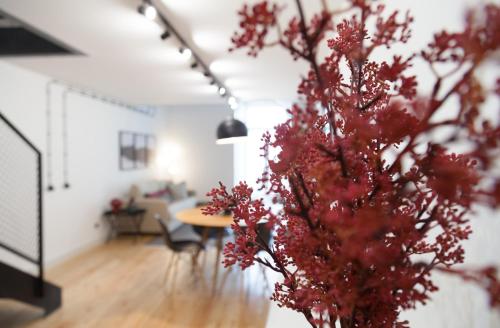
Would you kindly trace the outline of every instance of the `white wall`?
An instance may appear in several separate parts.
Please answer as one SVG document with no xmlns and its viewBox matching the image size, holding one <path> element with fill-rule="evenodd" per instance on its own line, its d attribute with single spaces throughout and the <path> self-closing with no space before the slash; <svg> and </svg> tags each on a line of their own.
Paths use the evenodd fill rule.
<svg viewBox="0 0 500 328">
<path fill-rule="evenodd" d="M 436 273 L 433 277 L 440 290 L 432 295 L 432 299 L 425 305 L 419 305 L 416 310 L 405 311 L 402 315 L 402 319 L 408 319 L 412 328 L 489 328 L 500 327 L 500 311 L 494 311 L 489 308 L 485 292 L 470 283 L 464 283 L 461 279 L 447 275 Z M 490 2 L 499 3 L 499 0 L 421 0 L 417 1 L 409 0 L 386 0 L 382 3 L 388 6 L 388 10 L 399 9 L 402 16 L 409 8 L 416 21 L 412 26 L 412 38 L 408 44 L 395 46 L 388 50 L 377 53 L 377 61 L 392 57 L 387 54 L 400 53 L 406 54 L 423 49 L 432 39 L 433 33 L 446 29 L 451 32 L 458 31 L 464 26 L 464 13 L 467 8 Z M 474 232 L 464 244 L 466 254 L 464 267 L 475 268 L 487 265 L 495 265 L 500 268 L 500 239 L 498 235 L 500 231 L 500 211 L 491 211 L 479 209 L 472 217 L 471 224 Z M 273 306 L 270 310 L 268 327 L 295 327 L 306 326 L 305 322 L 289 311 Z M 428 66 L 418 61 L 413 68 L 413 72 L 418 75 L 420 92 L 428 92 L 432 87 L 434 80 L 430 78 L 430 72 Z M 484 68 L 480 73 L 481 78 L 487 80 L 491 75 L 498 76 L 499 68 L 497 62 L 492 65 Z M 498 103 L 492 103 L 488 110 L 498 115 Z M 337 2 L 338 7 L 343 7 L 344 2 Z"/>
<path fill-rule="evenodd" d="M 475 327 L 487 328 L 500 327 L 500 312 L 491 310 L 488 305 L 486 293 L 471 283 L 464 283 L 461 279 L 444 274 L 434 273 L 433 278 L 440 290 L 432 295 L 430 301 L 425 305 L 418 305 L 416 310 L 407 311 L 401 316 L 409 321 L 412 328 L 439 328 L 443 327 L 464 328 Z M 407 0 L 387 0 L 383 2 L 390 8 L 399 10 L 403 14 L 409 9 L 415 18 L 412 28 L 412 38 L 408 44 L 395 47 L 387 51 L 406 54 L 423 49 L 432 40 L 433 34 L 444 29 L 453 32 L 463 30 L 465 9 L 486 3 L 499 1 L 481 0 L 442 0 L 438 1 L 426 0 L 415 1 Z M 489 265 L 500 267 L 500 257 L 498 253 L 500 246 L 500 240 L 497 236 L 500 229 L 500 212 L 478 209 L 471 217 L 471 225 L 474 231 L 469 240 L 464 242 L 465 254 L 465 259 L 464 267 L 473 268 Z M 412 72 L 417 75 L 419 82 L 419 91 L 423 94 L 429 94 L 435 80 L 431 75 L 427 64 L 417 59 Z M 479 75 L 484 81 L 491 80 L 490 75 L 498 76 L 499 71 L 498 66 L 488 66 L 483 68 Z M 498 114 L 498 103 L 488 103 L 484 111 Z M 454 112 L 456 103 L 447 102 L 449 112 Z"/>
<path fill-rule="evenodd" d="M 163 143 L 158 146 L 163 156 L 172 157 L 175 162 L 171 172 L 158 172 L 159 176 L 169 177 L 176 181 L 186 181 L 188 188 L 195 191 L 197 196 L 200 200 L 207 200 L 206 193 L 218 185 L 219 180 L 230 188 L 233 184 L 233 145 L 216 145 L 216 130 L 218 126 L 227 116 L 231 115 L 231 110 L 225 105 L 197 106 L 172 106 L 165 108 L 167 135 Z"/>
<path fill-rule="evenodd" d="M 107 227 L 100 216 L 112 197 L 124 196 L 133 182 L 154 177 L 154 171 L 150 169 L 127 171 L 119 171 L 119 159 L 118 132 L 122 130 L 156 134 L 160 141 L 166 130 L 164 113 L 160 111 L 154 118 L 117 106 L 104 103 L 81 95 L 70 93 L 67 98 L 68 121 L 69 173 L 70 189 L 63 189 L 62 162 L 62 139 L 61 98 L 63 87 L 56 86 L 52 88 L 53 168 L 54 192 L 44 192 L 44 203 L 45 263 L 51 264 L 103 240 L 107 231 Z M 49 78 L 17 67 L 5 62 L 0 61 L 0 111 L 10 120 L 45 154 L 46 146 L 45 86 Z M 0 253 L 0 259 L 6 260 L 6 253 Z M 48 185 L 44 174 L 44 188 Z"/>
</svg>

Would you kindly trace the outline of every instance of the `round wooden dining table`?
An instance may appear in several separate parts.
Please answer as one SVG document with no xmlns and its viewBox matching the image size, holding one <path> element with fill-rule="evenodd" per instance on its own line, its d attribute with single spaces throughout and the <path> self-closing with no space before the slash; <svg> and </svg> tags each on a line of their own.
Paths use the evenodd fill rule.
<svg viewBox="0 0 500 328">
<path fill-rule="evenodd" d="M 231 215 L 206 215 L 202 214 L 202 209 L 205 206 L 200 206 L 194 208 L 183 210 L 177 213 L 176 218 L 180 221 L 184 223 L 203 227 L 222 228 L 229 227 L 233 223 L 233 219 Z"/>
<path fill-rule="evenodd" d="M 231 226 L 234 221 L 232 215 L 204 215 L 202 212 L 203 205 L 198 207 L 180 211 L 176 214 L 176 218 L 183 223 L 204 228 L 203 229 L 202 238 L 202 243 L 205 245 L 208 239 L 210 229 L 211 230 L 216 230 L 216 249 L 217 247 L 216 260 L 214 270 L 213 280 L 214 292 L 217 279 L 220 257 L 222 252 L 225 229 Z"/>
</svg>

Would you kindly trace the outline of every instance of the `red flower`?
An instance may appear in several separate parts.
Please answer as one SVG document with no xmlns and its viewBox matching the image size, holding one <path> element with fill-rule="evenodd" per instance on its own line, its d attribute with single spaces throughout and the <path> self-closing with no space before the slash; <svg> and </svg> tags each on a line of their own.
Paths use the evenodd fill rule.
<svg viewBox="0 0 500 328">
<path fill-rule="evenodd" d="M 246 5 L 237 13 L 241 17 L 240 26 L 243 30 L 243 32 L 239 34 L 237 33 L 233 36 L 232 41 L 236 48 L 247 47 L 249 48 L 248 54 L 252 56 L 257 56 L 258 53 L 265 45 L 264 41 L 270 28 L 276 26 L 276 16 L 279 11 L 277 4 L 269 5 L 268 1 L 262 1 L 250 8 Z"/>
<path fill-rule="evenodd" d="M 263 136 L 263 151 L 265 159 L 271 148 L 278 151 L 277 157 L 268 160 L 268 169 L 259 181 L 261 190 L 265 190 L 273 201 L 282 205 L 282 210 L 274 212 L 252 196 L 252 189 L 242 182 L 229 193 L 223 185 L 209 193 L 213 200 L 204 211 L 210 215 L 230 208 L 234 215 L 235 242 L 226 244 L 225 265 L 239 264 L 243 269 L 257 262 L 281 274 L 284 280 L 276 285 L 272 298 L 279 304 L 303 313 L 312 326 L 371 327 L 408 327 L 408 323 L 399 321 L 400 312 L 426 302 L 437 288 L 432 282 L 431 273 L 440 270 L 479 284 L 489 293 L 491 306 L 500 307 L 500 285 L 495 268 L 458 270 L 453 266 L 464 261 L 463 241 L 472 233 L 469 223 L 471 207 L 479 201 L 496 208 L 500 203 L 499 178 L 494 175 L 500 137 L 499 121 L 485 120 L 481 114 L 490 97 L 500 96 L 498 79 L 494 86 L 484 86 L 474 76 L 478 66 L 496 54 L 500 43 L 500 8 L 495 5 L 485 6 L 483 15 L 470 10 L 463 32 L 438 32 L 425 50 L 406 59 L 397 55 L 381 63 L 372 59 L 372 52 L 380 47 L 386 48 L 409 40 L 412 18 L 408 13 L 401 19 L 397 11 L 384 16 L 384 7 L 365 0 L 351 0 L 340 23 L 335 21 L 336 13 L 325 7 L 308 22 L 303 21 L 303 13 L 291 19 L 285 29 L 278 24 L 279 6 L 262 1 L 252 7 L 246 6 L 239 12 L 242 31 L 233 38 L 235 48 L 247 47 L 253 56 L 268 46 L 281 45 L 296 59 L 305 59 L 310 65 L 310 70 L 297 88 L 302 100 L 290 109 L 290 120 L 276 127 L 273 138 L 269 133 Z M 424 59 L 436 75 L 431 93 L 417 95 L 418 77 L 406 73 L 413 62 Z M 268 246 L 257 226 L 263 219 L 274 232 L 273 244 Z M 316 60 L 317 48 L 326 37 L 331 53 L 320 63 Z M 452 98 L 458 99 L 454 113 L 443 106 Z M 447 110 L 449 119 L 439 121 L 436 113 Z M 456 143 L 468 146 L 460 152 Z M 442 63 L 449 72 L 440 74 Z"/>
</svg>

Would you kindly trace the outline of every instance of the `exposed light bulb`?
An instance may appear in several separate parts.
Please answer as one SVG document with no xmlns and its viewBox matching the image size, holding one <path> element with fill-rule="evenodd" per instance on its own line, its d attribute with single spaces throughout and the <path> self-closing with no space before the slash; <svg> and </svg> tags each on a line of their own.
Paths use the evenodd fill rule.
<svg viewBox="0 0 500 328">
<path fill-rule="evenodd" d="M 188 59 L 192 56 L 192 52 L 189 48 L 183 47 L 182 46 L 179 50 L 179 51 L 183 57 L 183 58 Z"/>
<path fill-rule="evenodd" d="M 139 8 L 139 12 L 144 15 L 144 16 L 150 20 L 155 20 L 157 15 L 157 11 L 155 7 L 149 3 L 144 2 Z"/>
<path fill-rule="evenodd" d="M 224 96 L 226 93 L 226 89 L 224 87 L 220 87 L 218 91 L 221 96 Z"/>
<path fill-rule="evenodd" d="M 235 97 L 233 96 L 232 96 L 228 98 L 228 103 L 230 107 L 230 108 L 234 110 L 238 108 L 238 103 Z"/>
</svg>

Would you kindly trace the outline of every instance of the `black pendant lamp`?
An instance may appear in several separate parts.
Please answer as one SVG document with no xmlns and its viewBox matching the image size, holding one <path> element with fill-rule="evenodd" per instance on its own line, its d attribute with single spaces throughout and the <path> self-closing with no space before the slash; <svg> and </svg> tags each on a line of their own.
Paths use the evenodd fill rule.
<svg viewBox="0 0 500 328">
<path fill-rule="evenodd" d="M 219 124 L 217 131 L 217 139 L 216 144 L 233 144 L 237 142 L 242 141 L 248 136 L 248 132 L 247 128 L 244 123 L 232 117 L 229 117 Z"/>
</svg>

